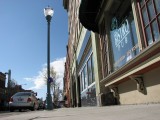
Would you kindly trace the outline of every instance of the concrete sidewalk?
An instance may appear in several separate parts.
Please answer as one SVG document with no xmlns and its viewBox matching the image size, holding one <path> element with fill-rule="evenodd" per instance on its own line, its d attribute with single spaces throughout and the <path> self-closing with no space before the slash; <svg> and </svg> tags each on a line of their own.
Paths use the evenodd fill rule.
<svg viewBox="0 0 160 120">
<path fill-rule="evenodd" d="M 97 107 L 90 107 L 72 108 L 63 108 L 57 109 L 50 111 L 46 111 L 48 110 L 43 111 L 25 112 L 24 114 L 14 115 L 6 117 L 0 118 L 0 119 L 7 120 L 160 120 L 160 104 L 150 104 L 148 105 L 133 105 L 115 106 Z"/>
</svg>

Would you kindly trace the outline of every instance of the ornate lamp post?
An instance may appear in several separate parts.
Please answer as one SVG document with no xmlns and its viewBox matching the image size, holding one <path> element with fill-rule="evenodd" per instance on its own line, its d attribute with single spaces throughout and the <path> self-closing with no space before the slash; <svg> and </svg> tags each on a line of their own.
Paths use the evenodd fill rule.
<svg viewBox="0 0 160 120">
<path fill-rule="evenodd" d="M 44 14 L 46 18 L 48 25 L 48 33 L 47 48 L 47 80 L 48 78 L 47 83 L 47 96 L 46 100 L 47 104 L 47 110 L 52 110 L 53 109 L 52 96 L 51 98 L 50 87 L 50 22 L 54 12 L 52 8 L 48 6 L 48 8 L 47 6 L 44 10 Z"/>
</svg>

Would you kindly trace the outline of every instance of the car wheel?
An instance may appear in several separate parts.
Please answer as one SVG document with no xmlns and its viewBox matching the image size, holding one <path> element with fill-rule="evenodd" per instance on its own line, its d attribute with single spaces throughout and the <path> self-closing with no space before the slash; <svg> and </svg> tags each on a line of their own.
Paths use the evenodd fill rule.
<svg viewBox="0 0 160 120">
<path fill-rule="evenodd" d="M 20 112 L 23 110 L 19 109 L 19 113 Z"/>
</svg>

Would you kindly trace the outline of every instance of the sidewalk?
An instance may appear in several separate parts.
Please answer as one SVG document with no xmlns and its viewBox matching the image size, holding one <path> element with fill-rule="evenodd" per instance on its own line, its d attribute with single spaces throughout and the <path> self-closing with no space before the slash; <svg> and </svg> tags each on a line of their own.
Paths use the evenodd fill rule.
<svg viewBox="0 0 160 120">
<path fill-rule="evenodd" d="M 160 118 L 160 104 L 154 104 L 150 105 L 131 105 L 119 106 L 115 106 L 97 107 L 77 108 L 63 109 L 56 112 L 54 113 L 57 114 L 57 113 L 61 116 L 57 116 L 56 119 L 57 120 L 159 120 Z M 62 117 L 64 118 L 66 119 L 62 119 Z"/>
<path fill-rule="evenodd" d="M 133 105 L 115 106 L 97 107 L 90 107 L 72 108 L 62 108 L 49 111 L 46 110 L 42 111 L 26 112 L 22 114 L 14 115 L 7 117 L 0 117 L 0 120 L 2 119 L 5 120 L 159 120 L 160 118 L 160 104 L 150 104 L 148 105 Z"/>
</svg>

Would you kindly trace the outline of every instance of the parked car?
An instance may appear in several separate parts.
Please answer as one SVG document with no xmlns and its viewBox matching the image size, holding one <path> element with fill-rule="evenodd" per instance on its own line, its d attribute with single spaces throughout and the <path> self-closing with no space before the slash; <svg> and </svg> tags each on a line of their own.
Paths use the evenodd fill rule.
<svg viewBox="0 0 160 120">
<path fill-rule="evenodd" d="M 11 97 L 9 104 L 10 110 L 12 112 L 17 109 L 20 111 L 23 109 L 29 109 L 33 111 L 37 109 L 38 109 L 38 101 L 36 97 L 35 93 L 31 92 L 19 92 L 15 94 Z"/>
</svg>

